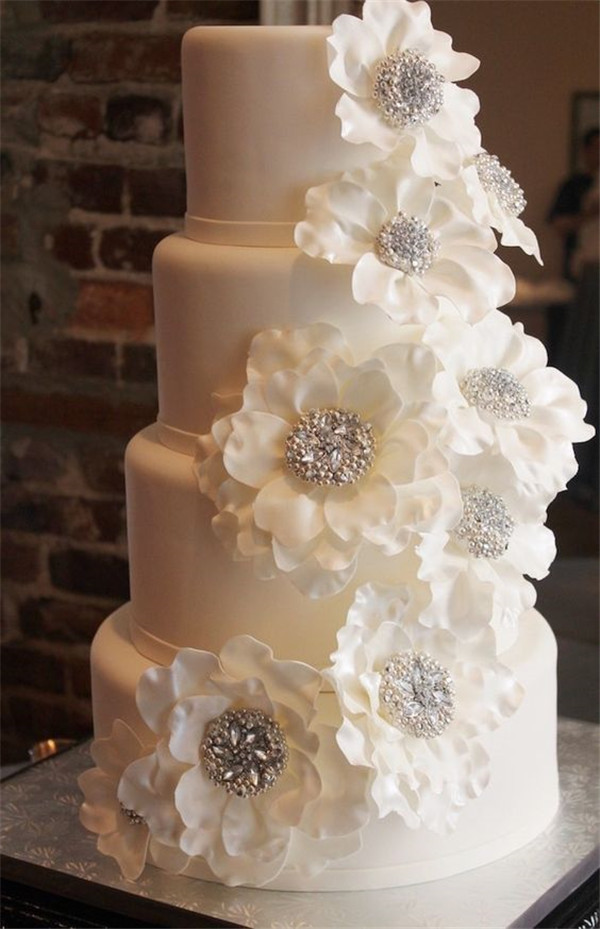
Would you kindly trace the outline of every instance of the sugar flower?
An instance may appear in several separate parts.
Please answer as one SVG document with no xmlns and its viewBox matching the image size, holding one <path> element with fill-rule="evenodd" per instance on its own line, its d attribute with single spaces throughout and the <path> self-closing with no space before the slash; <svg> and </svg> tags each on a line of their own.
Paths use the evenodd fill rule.
<svg viewBox="0 0 600 929">
<path fill-rule="evenodd" d="M 452 830 L 465 803 L 481 794 L 490 778 L 490 760 L 480 737 L 496 728 L 519 707 L 523 691 L 511 672 L 496 659 L 493 632 L 486 625 L 466 644 L 449 630 L 427 629 L 418 622 L 407 622 L 405 618 L 410 597 L 407 589 L 368 584 L 358 589 L 344 626 L 338 631 L 337 650 L 331 655 L 331 668 L 325 673 L 338 695 L 343 721 L 338 733 L 338 745 L 351 764 L 371 767 L 374 775 L 370 792 L 381 818 L 396 812 L 411 829 L 422 825 L 440 833 Z"/>
<path fill-rule="evenodd" d="M 200 439 L 196 465 L 200 488 L 214 500 L 218 510 L 212 528 L 237 559 L 252 560 L 258 577 L 267 578 L 283 571 L 301 591 L 316 599 L 340 591 L 354 575 L 359 552 L 365 547 L 375 547 L 386 555 L 396 555 L 407 545 L 413 532 L 426 532 L 452 525 L 461 511 L 458 487 L 429 427 L 432 406 L 420 400 L 424 394 L 428 399 L 436 362 L 432 353 L 421 345 L 408 343 L 389 346 L 363 361 L 353 365 L 350 349 L 336 328 L 319 323 L 302 330 L 262 332 L 251 343 L 247 367 L 248 379 L 238 412 L 216 419 L 211 434 Z"/>
<path fill-rule="evenodd" d="M 462 457 L 488 452 L 495 456 L 495 466 L 504 468 L 506 482 L 512 484 L 519 498 L 519 509 L 527 511 L 531 517 L 540 516 L 557 493 L 565 488 L 568 481 L 576 472 L 577 466 L 571 443 L 585 441 L 593 435 L 593 428 L 582 421 L 587 408 L 575 384 L 559 371 L 547 366 L 547 355 L 542 343 L 524 333 L 522 323 L 513 324 L 505 314 L 495 311 L 471 327 L 455 317 L 447 317 L 429 327 L 423 338 L 434 351 L 442 366 L 434 381 L 432 394 L 447 413 L 440 434 L 440 442 Z"/>
<path fill-rule="evenodd" d="M 308 254 L 335 263 L 353 265 L 352 286 L 354 298 L 361 304 L 373 303 L 383 308 L 390 317 L 399 321 L 428 323 L 437 318 L 445 301 L 450 300 L 462 318 L 472 322 L 511 300 L 516 292 L 513 273 L 494 253 L 497 241 L 489 226 L 477 222 L 462 210 L 454 183 L 436 185 L 432 179 L 415 176 L 408 160 L 406 146 L 402 147 L 389 161 L 346 173 L 339 179 L 309 190 L 306 197 L 307 217 L 296 226 L 295 243 Z"/>
<path fill-rule="evenodd" d="M 449 628 L 464 640 L 477 633 L 483 623 L 490 623 L 496 633 L 499 651 L 509 647 L 517 636 L 519 619 L 535 602 L 535 589 L 523 576 L 540 579 L 546 576 L 557 551 L 553 534 L 543 523 L 544 516 L 532 519 L 522 507 L 520 497 L 513 484 L 504 484 L 504 471 L 495 457 L 482 455 L 456 460 L 453 466 L 462 488 L 463 514 L 451 531 L 431 534 L 418 543 L 417 552 L 422 562 L 417 575 L 431 586 L 432 601 L 420 614 L 420 622 L 427 626 Z"/>
<path fill-rule="evenodd" d="M 144 746 L 129 726 L 120 719 L 115 719 L 110 737 L 98 739 L 92 743 L 91 753 L 97 767 L 85 771 L 77 780 L 86 800 L 80 810 L 80 820 L 85 827 L 98 835 L 97 847 L 100 852 L 116 859 L 124 876 L 131 881 L 137 879 L 143 870 L 148 856 L 162 867 L 175 872 L 183 870 L 188 860 L 186 855 L 169 843 L 165 845 L 152 839 L 144 813 L 136 798 L 124 802 L 120 795 L 121 779 L 129 766 L 151 757 L 152 747 Z M 175 784 L 172 770 L 164 769 L 159 779 L 162 799 L 161 804 L 174 831 L 180 821 L 171 802 Z"/>
<path fill-rule="evenodd" d="M 308 875 L 325 866 L 331 858 L 349 854 L 361 845 L 358 831 L 368 816 L 364 795 L 366 771 L 349 772 L 350 779 L 342 790 L 332 787 L 330 766 L 332 735 L 326 727 L 312 728 L 321 675 L 309 666 L 297 661 L 277 661 L 268 647 L 249 636 L 238 636 L 226 642 L 219 655 L 193 649 L 181 649 L 170 667 L 150 669 L 140 680 L 137 698 L 141 715 L 155 732 L 165 734 L 154 755 L 131 767 L 127 793 L 147 814 L 151 833 L 167 845 L 176 840 L 185 855 L 203 857 L 214 874 L 228 886 L 243 883 L 259 886 L 274 879 L 286 863 L 293 835 L 300 830 L 309 840 L 323 839 L 320 857 L 303 864 Z M 173 797 L 184 827 L 178 836 L 173 835 L 171 819 L 162 816 L 154 798 L 152 771 L 167 763 L 183 767 Z"/>
<path fill-rule="evenodd" d="M 344 90 L 335 111 L 342 122 L 342 137 L 353 143 L 371 143 L 385 153 L 391 153 L 402 139 L 410 142 L 412 166 L 417 174 L 441 179 L 456 176 L 465 157 L 479 150 L 481 138 L 473 120 L 479 108 L 479 101 L 473 92 L 457 86 L 455 82 L 469 77 L 480 65 L 472 55 L 453 51 L 451 37 L 432 28 L 429 8 L 426 3 L 403 0 L 365 0 L 362 20 L 349 15 L 341 15 L 333 22 L 333 35 L 329 38 L 331 78 Z"/>
<path fill-rule="evenodd" d="M 500 162 L 497 156 L 482 151 L 466 159 L 464 167 L 460 174 L 451 184 L 456 201 L 467 214 L 472 215 L 476 221 L 494 228 L 500 233 L 502 245 L 520 247 L 526 254 L 534 256 L 539 264 L 543 264 L 536 234 L 520 219 L 527 202 L 522 189 L 513 177 L 509 169 Z"/>
</svg>

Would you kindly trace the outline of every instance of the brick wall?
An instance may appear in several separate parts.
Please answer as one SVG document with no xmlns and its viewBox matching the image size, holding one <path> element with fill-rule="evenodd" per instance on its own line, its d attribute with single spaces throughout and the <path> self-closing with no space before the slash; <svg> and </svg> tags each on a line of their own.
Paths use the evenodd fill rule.
<svg viewBox="0 0 600 929">
<path fill-rule="evenodd" d="M 162 237 L 179 228 L 185 204 L 180 92 L 179 50 L 182 33 L 196 23 L 257 21 L 258 3 L 251 0 L 6 0 L 2 4 L 3 127 L 2 143 L 3 479 L 3 715 L 4 761 L 23 756 L 28 745 L 43 737 L 79 737 L 90 732 L 89 643 L 102 619 L 129 596 L 122 463 L 126 440 L 156 417 L 156 394 L 150 266 L 153 248 Z"/>
</svg>

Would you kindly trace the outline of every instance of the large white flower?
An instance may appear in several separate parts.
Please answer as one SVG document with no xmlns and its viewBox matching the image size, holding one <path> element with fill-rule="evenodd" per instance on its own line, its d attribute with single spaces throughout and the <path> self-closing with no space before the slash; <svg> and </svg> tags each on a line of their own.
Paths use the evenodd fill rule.
<svg viewBox="0 0 600 929">
<path fill-rule="evenodd" d="M 330 262 L 353 265 L 352 285 L 354 298 L 361 304 L 377 304 L 399 322 L 430 322 L 438 317 L 443 302 L 449 299 L 462 317 L 471 322 L 511 300 L 515 293 L 515 279 L 510 269 L 493 253 L 497 245 L 494 234 L 488 224 L 479 223 L 462 210 L 458 202 L 465 194 L 454 182 L 436 185 L 432 179 L 415 176 L 406 154 L 406 145 L 402 148 L 386 162 L 348 172 L 339 179 L 309 190 L 306 197 L 307 218 L 296 226 L 295 243 L 310 256 L 324 258 Z"/>
<path fill-rule="evenodd" d="M 553 534 L 543 523 L 543 518 L 531 519 L 523 509 L 514 482 L 505 485 L 503 467 L 497 467 L 498 456 L 480 455 L 455 461 L 454 470 L 461 484 L 463 499 L 463 515 L 452 531 L 433 534 L 423 538 L 416 547 L 422 563 L 417 575 L 431 586 L 432 598 L 430 605 L 421 612 L 420 621 L 425 625 L 450 629 L 464 639 L 477 634 L 483 623 L 491 623 L 497 638 L 499 652 L 509 647 L 517 637 L 520 616 L 535 603 L 535 588 L 523 576 L 540 579 L 546 576 L 557 551 Z"/>
<path fill-rule="evenodd" d="M 248 636 L 237 636 L 226 643 L 219 655 L 192 649 L 181 649 L 170 668 L 151 668 L 139 681 L 137 700 L 142 717 L 156 733 L 165 735 L 154 755 L 130 767 L 126 792 L 144 812 L 154 836 L 167 845 L 177 840 L 182 851 L 191 857 L 202 856 L 218 879 L 229 885 L 244 883 L 259 886 L 274 879 L 286 863 L 293 837 L 300 832 L 307 842 L 321 840 L 320 853 L 315 860 L 294 860 L 293 865 L 309 876 L 326 865 L 331 858 L 346 856 L 360 847 L 359 830 L 369 816 L 365 796 L 367 771 L 347 771 L 344 760 L 331 763 L 333 733 L 326 727 L 313 727 L 321 674 L 308 665 L 294 661 L 276 661 L 269 647 Z M 165 765 L 178 764 L 183 768 L 175 790 L 175 804 L 185 828 L 175 835 L 171 817 L 162 816 L 153 784 L 153 772 Z M 341 790 L 336 782 L 341 778 L 350 778 Z"/>
<path fill-rule="evenodd" d="M 337 328 L 318 323 L 303 330 L 262 332 L 251 343 L 248 362 L 248 380 L 238 412 L 217 419 L 210 435 L 200 438 L 197 468 L 200 488 L 214 500 L 219 511 L 213 520 L 213 529 L 237 559 L 252 559 L 258 577 L 269 578 L 281 570 L 309 597 L 329 596 L 341 590 L 352 578 L 360 550 L 371 545 L 390 556 L 403 550 L 413 534 L 452 526 L 461 512 L 458 488 L 428 426 L 434 414 L 422 397 L 431 398 L 430 385 L 436 370 L 434 355 L 420 344 L 408 342 L 386 347 L 363 362 L 352 365 L 350 351 Z"/>
<path fill-rule="evenodd" d="M 464 169 L 454 183 L 457 201 L 467 213 L 471 211 L 476 221 L 489 225 L 500 232 L 502 245 L 520 247 L 526 254 L 534 256 L 539 264 L 543 264 L 536 235 L 523 221 L 520 216 L 526 205 L 523 191 L 513 177 L 508 168 L 501 164 L 497 156 L 483 151 L 467 159 Z"/>
<path fill-rule="evenodd" d="M 481 139 L 473 120 L 479 109 L 479 100 L 473 92 L 459 87 L 454 83 L 470 76 L 479 67 L 479 61 L 471 55 L 453 51 L 451 37 L 432 28 L 427 3 L 404 0 L 365 0 L 362 20 L 343 14 L 333 22 L 333 34 L 329 39 L 331 77 L 344 91 L 335 111 L 342 123 L 342 136 L 351 143 L 371 143 L 387 154 L 393 151 L 402 138 L 410 142 L 412 164 L 417 174 L 441 179 L 456 176 L 465 156 L 479 151 Z"/>
<path fill-rule="evenodd" d="M 506 482 L 513 485 L 519 500 L 519 508 L 533 518 L 540 516 L 557 493 L 565 489 L 567 481 L 576 473 L 577 464 L 571 443 L 585 441 L 593 435 L 593 428 L 583 421 L 586 409 L 576 384 L 556 369 L 547 367 L 547 352 L 540 341 L 525 334 L 521 322 L 513 325 L 505 313 L 493 312 L 471 327 L 455 317 L 446 317 L 428 328 L 423 340 L 433 348 L 442 366 L 434 381 L 433 393 L 436 400 L 447 412 L 440 434 L 440 442 L 459 456 L 472 456 L 487 452 L 495 456 L 495 468 L 503 467 Z"/>
<path fill-rule="evenodd" d="M 119 793 L 121 780 L 127 767 L 151 757 L 152 747 L 144 746 L 129 726 L 119 719 L 115 719 L 110 737 L 93 741 L 90 752 L 97 766 L 81 774 L 77 781 L 86 798 L 80 810 L 80 820 L 85 827 L 98 835 L 97 847 L 100 852 L 116 859 L 124 876 L 131 881 L 137 879 L 144 868 L 149 851 L 153 860 L 161 867 L 176 872 L 183 870 L 189 858 L 178 849 L 152 839 L 141 805 L 127 796 L 125 803 Z M 172 802 L 177 773 L 174 779 L 172 770 L 162 770 L 158 779 L 161 798 L 160 805 L 172 824 L 172 831 L 181 823 Z"/>
<path fill-rule="evenodd" d="M 490 778 L 489 756 L 480 738 L 517 710 L 523 693 L 513 674 L 495 658 L 494 636 L 489 626 L 480 627 L 477 635 L 466 644 L 448 630 L 424 628 L 420 623 L 404 621 L 410 594 L 404 589 L 367 584 L 358 589 L 345 625 L 338 632 L 337 649 L 331 656 L 332 667 L 326 673 L 338 695 L 343 721 L 338 733 L 338 743 L 350 764 L 368 766 L 374 771 L 371 792 L 381 818 L 397 812 L 411 829 L 423 825 L 440 833 L 452 829 L 464 804 L 482 793 Z"/>
</svg>

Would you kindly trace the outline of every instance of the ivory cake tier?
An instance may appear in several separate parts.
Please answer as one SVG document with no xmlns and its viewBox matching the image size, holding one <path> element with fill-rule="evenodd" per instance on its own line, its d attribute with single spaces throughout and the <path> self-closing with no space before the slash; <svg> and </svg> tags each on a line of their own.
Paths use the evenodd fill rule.
<svg viewBox="0 0 600 929">
<path fill-rule="evenodd" d="M 267 888 L 275 890 L 331 891 L 384 888 L 432 880 L 480 866 L 505 856 L 533 839 L 551 822 L 559 807 L 559 791 L 556 752 L 556 640 L 549 626 L 536 610 L 523 617 L 518 642 L 502 657 L 507 667 L 514 671 L 526 692 L 518 713 L 505 722 L 486 743 L 491 756 L 492 780 L 481 797 L 469 803 L 461 815 L 459 829 L 443 837 L 427 831 L 409 829 L 393 814 L 382 820 L 373 819 L 364 829 L 362 850 L 332 865 L 311 881 L 286 868 Z M 126 721 L 143 741 L 153 738 L 136 710 L 135 691 L 140 676 L 154 665 L 133 646 L 129 631 L 131 605 L 125 605 L 105 621 L 95 638 L 92 656 L 92 683 L 95 737 L 108 737 L 115 716 Z M 319 719 L 336 722 L 337 709 L 334 695 L 323 693 L 318 706 Z M 192 862 L 184 873 L 206 880 L 215 880 L 203 862 Z"/>
</svg>

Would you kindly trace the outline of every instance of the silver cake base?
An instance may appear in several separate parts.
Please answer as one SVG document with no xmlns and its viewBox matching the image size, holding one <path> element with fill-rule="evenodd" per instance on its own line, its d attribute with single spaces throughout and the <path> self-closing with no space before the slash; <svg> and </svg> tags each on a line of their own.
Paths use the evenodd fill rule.
<svg viewBox="0 0 600 929">
<path fill-rule="evenodd" d="M 84 830 L 77 818 L 81 798 L 75 781 L 79 773 L 92 765 L 87 744 L 20 772 L 1 786 L 3 877 L 121 913 L 139 916 L 155 925 L 192 925 L 193 913 L 239 926 L 266 929 L 314 929 L 318 927 L 353 929 L 407 929 L 411 927 L 446 929 L 492 929 L 534 926 L 587 878 L 597 866 L 598 816 L 598 726 L 564 718 L 559 721 L 559 759 L 562 806 L 555 820 L 535 841 L 502 860 L 450 878 L 397 889 L 343 893 L 297 893 L 226 888 L 221 885 L 168 875 L 149 866 L 136 884 L 123 880 L 115 862 L 96 853 L 95 837 Z"/>
</svg>

